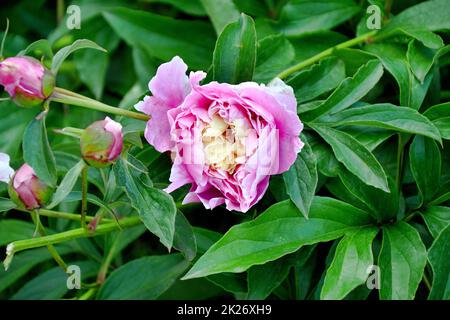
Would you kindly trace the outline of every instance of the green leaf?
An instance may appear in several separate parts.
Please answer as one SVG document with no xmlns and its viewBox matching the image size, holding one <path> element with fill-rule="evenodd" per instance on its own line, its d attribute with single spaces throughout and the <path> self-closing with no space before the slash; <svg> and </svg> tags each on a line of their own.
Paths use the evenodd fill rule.
<svg viewBox="0 0 450 320">
<path fill-rule="evenodd" d="M 418 232 L 408 224 L 404 222 L 399 222 L 396 224 L 383 227 L 383 241 L 378 263 L 381 272 L 380 293 L 380 299 L 385 300 L 412 300 L 421 281 L 426 263 L 427 256 L 426 249 L 422 241 Z"/>
<path fill-rule="evenodd" d="M 426 76 L 431 69 L 435 61 L 436 51 L 429 48 L 424 45 L 416 40 L 412 40 L 408 45 L 407 58 L 413 72 L 417 79 L 422 83 L 424 82 Z"/>
<path fill-rule="evenodd" d="M 434 195 L 438 192 L 440 183 L 441 171 L 441 154 L 438 146 L 434 140 L 420 136 L 416 136 L 411 144 L 409 152 L 410 164 L 411 171 L 417 184 L 421 197 L 422 203 L 427 203 L 433 199 Z"/>
<path fill-rule="evenodd" d="M 443 139 L 450 140 L 450 103 L 443 103 L 445 104 L 440 104 L 432 107 L 428 109 L 424 112 L 424 116 L 431 120 L 433 123 L 439 130 Z"/>
<path fill-rule="evenodd" d="M 218 35 L 221 34 L 225 27 L 230 23 L 236 21 L 239 17 L 239 12 L 232 0 L 200 0 L 212 23 Z"/>
<path fill-rule="evenodd" d="M 87 199 L 88 203 L 91 203 L 102 209 L 109 214 L 114 217 L 115 217 L 114 211 L 109 207 L 109 205 L 102 200 L 96 196 L 88 193 L 87 195 Z M 78 202 L 82 200 L 82 192 L 78 191 L 72 191 L 74 192 L 70 192 L 63 200 L 63 203 L 76 202 Z"/>
<path fill-rule="evenodd" d="M 450 223 L 450 208 L 442 206 L 434 206 L 429 208 L 421 214 L 431 234 L 436 239 L 442 231 L 447 228 Z"/>
<path fill-rule="evenodd" d="M 100 289 L 98 294 L 97 299 L 102 300 L 149 300 L 157 298 L 169 288 L 188 267 L 189 262 L 185 260 L 181 254 L 173 254 L 161 256 L 149 256 L 134 260 L 122 266 L 111 274 Z"/>
<path fill-rule="evenodd" d="M 277 288 L 288 275 L 292 265 L 287 259 L 283 258 L 275 261 L 269 262 L 263 265 L 258 266 L 254 266 L 248 270 L 248 289 L 247 300 L 264 300 L 271 294 L 273 290 Z"/>
<path fill-rule="evenodd" d="M 315 124 L 314 125 L 310 124 L 310 125 L 332 148 L 337 160 L 343 164 L 347 169 L 358 177 L 366 184 L 375 187 L 389 193 L 389 188 L 386 175 L 381 165 L 375 157 L 369 150 L 348 134 L 328 127 Z"/>
<path fill-rule="evenodd" d="M 326 273 L 321 293 L 321 299 L 326 300 L 340 300 L 344 298 L 354 289 L 365 282 L 368 276 L 367 270 L 373 265 L 372 241 L 378 233 L 378 229 L 374 227 L 357 230 L 347 234 L 339 243 L 332 263 Z"/>
<path fill-rule="evenodd" d="M 27 239 L 28 238 L 32 238 L 35 231 L 35 226 L 31 223 L 20 220 L 6 219 L 0 221 L 0 246 L 5 246 L 11 242 L 19 240 Z"/>
<path fill-rule="evenodd" d="M 9 199 L 0 197 L 0 212 L 6 212 L 13 209 L 17 207 L 15 203 Z"/>
<path fill-rule="evenodd" d="M 348 78 L 342 82 L 334 92 L 330 95 L 328 99 L 315 109 L 304 114 L 303 117 L 304 121 L 310 121 L 327 114 L 333 115 L 334 114 L 349 107 L 364 97 L 378 82 L 383 74 L 383 68 L 380 62 L 376 60 L 371 60 L 360 68 L 352 78 Z"/>
<path fill-rule="evenodd" d="M 400 105 L 418 110 L 422 104 L 431 82 L 432 74 L 427 75 L 422 85 L 412 72 L 406 57 L 406 47 L 400 44 L 392 43 L 377 43 L 375 44 L 371 44 L 365 47 L 366 50 L 376 55 L 381 61 L 386 69 L 392 74 L 399 86 L 400 90 Z"/>
<path fill-rule="evenodd" d="M 295 56 L 295 51 L 291 43 L 282 35 L 271 35 L 264 38 L 258 42 L 257 57 L 255 72 L 253 78 L 254 82 L 259 82 L 266 83 L 274 78 L 291 63 Z"/>
<path fill-rule="evenodd" d="M 74 55 L 74 61 L 81 80 L 89 89 L 98 101 L 102 96 L 105 84 L 105 78 L 110 59 L 109 55 L 119 46 L 120 39 L 107 23 L 102 19 L 94 19 L 88 23 L 84 24 L 82 30 L 83 36 L 90 37 L 93 41 L 107 50 L 109 54 L 99 53 L 93 50 L 85 50 L 77 51 Z"/>
<path fill-rule="evenodd" d="M 146 185 L 140 180 L 139 176 L 135 177 L 133 174 L 134 167 L 131 166 L 125 157 L 121 157 L 113 167 L 118 185 L 124 187 L 132 206 L 136 209 L 141 219 L 147 228 L 158 237 L 162 243 L 169 249 L 172 247 L 175 232 L 176 206 L 171 196 L 165 192 L 155 188 Z"/>
<path fill-rule="evenodd" d="M 428 261 L 429 261 L 433 271 L 433 277 L 432 288 L 428 300 L 450 300 L 450 228 L 448 225 L 439 235 L 431 247 L 428 252 Z"/>
<path fill-rule="evenodd" d="M 302 140 L 305 144 L 301 152 L 299 153 L 295 162 L 288 171 L 283 174 L 286 190 L 291 199 L 303 215 L 307 218 L 311 204 L 313 200 L 318 181 L 317 164 L 316 158 L 312 150 L 305 137 L 302 135 Z"/>
<path fill-rule="evenodd" d="M 430 31 L 436 31 L 450 29 L 450 13 L 448 9 L 450 4 L 448 0 L 433 0 L 420 3 L 405 10 L 392 19 L 392 21 L 384 28 L 380 34 L 380 36 L 386 36 L 394 34 L 400 31 L 417 38 L 430 47 L 435 47 L 440 42 L 433 39 L 430 42 L 429 38 Z M 424 33 L 426 37 L 424 40 Z"/>
<path fill-rule="evenodd" d="M 40 274 L 28 282 L 11 297 L 11 300 L 50 300 L 61 299 L 69 290 L 67 286 L 68 274 L 60 267 L 55 267 Z M 90 261 L 82 261 L 80 262 L 72 262 L 71 265 L 77 265 L 80 269 L 80 274 L 83 280 L 84 280 L 95 275 L 98 270 L 99 266 L 97 263 Z"/>
<path fill-rule="evenodd" d="M 245 271 L 251 266 L 263 264 L 277 259 L 285 255 L 296 251 L 302 246 L 335 239 L 349 231 L 371 223 L 371 218 L 367 213 L 335 199 L 316 197 L 310 209 L 310 216 L 308 220 L 300 216 L 298 210 L 291 201 L 285 201 L 272 206 L 254 220 L 233 227 L 201 257 L 183 279 L 197 278 L 224 272 L 230 272 L 237 273 Z"/>
<path fill-rule="evenodd" d="M 50 59 L 54 58 L 53 57 L 53 52 L 50 44 L 48 40 L 46 39 L 41 39 L 34 42 L 27 46 L 28 47 L 21 51 L 16 55 L 20 56 L 24 56 L 29 55 L 29 53 L 37 52 L 40 56 Z"/>
<path fill-rule="evenodd" d="M 246 81 L 251 81 L 253 77 L 256 61 L 256 32 L 253 19 L 249 16 L 242 14 L 238 21 L 230 24 L 225 28 L 218 38 L 214 52 L 213 67 L 213 76 L 215 81 L 235 84 Z"/>
<path fill-rule="evenodd" d="M 183 20 L 178 20 L 142 11 L 133 10 L 126 8 L 117 8 L 103 13 L 104 17 L 119 36 L 130 46 L 143 48 L 152 56 L 167 61 L 178 55 L 188 64 L 190 68 L 198 68 L 206 70 L 210 66 L 213 48 L 216 37 L 209 24 L 201 21 Z"/>
<path fill-rule="evenodd" d="M 373 105 L 352 108 L 335 114 L 330 116 L 322 116 L 319 121 L 333 127 L 344 126 L 359 126 L 381 128 L 400 132 L 423 135 L 441 142 L 441 138 L 439 130 L 424 116 L 413 109 L 405 107 L 400 107 L 390 104 L 377 104 Z"/>
<path fill-rule="evenodd" d="M 274 26 L 278 31 L 290 36 L 298 36 L 309 33 L 331 29 L 339 25 L 357 14 L 362 9 L 352 0 L 324 0 L 320 1 L 308 0 L 291 0 L 282 10 L 280 20 Z"/>
<path fill-rule="evenodd" d="M 70 54 L 78 50 L 83 49 L 94 49 L 105 52 L 107 51 L 92 41 L 85 39 L 81 39 L 74 42 L 74 43 L 59 50 L 54 56 L 51 69 L 54 74 L 58 74 L 57 73 L 62 64 L 67 58 Z"/>
<path fill-rule="evenodd" d="M 4 268 L 0 268 L 0 292 L 4 292 L 8 288 L 15 283 L 24 276 L 37 265 L 45 261 L 52 259 L 52 257 L 47 248 L 38 248 L 40 249 L 35 249 L 18 253 L 15 256 L 12 262 L 7 271 L 4 270 Z M 75 251 L 72 247 L 65 247 L 57 246 L 57 250 L 60 255 L 64 255 Z"/>
<path fill-rule="evenodd" d="M 192 261 L 196 256 L 197 252 L 197 248 L 196 239 L 192 227 L 189 222 L 180 210 L 177 213 L 175 224 L 175 231 L 173 243 L 173 247 L 180 251 L 183 255 L 188 261 Z"/>
<path fill-rule="evenodd" d="M 45 183 L 51 186 L 56 186 L 57 179 L 56 164 L 55 159 L 48 140 L 45 121 L 45 117 L 39 116 L 33 119 L 24 132 L 23 141 L 23 155 L 25 162 L 33 168 L 37 176 Z"/>
<path fill-rule="evenodd" d="M 399 210 L 399 195 L 396 182 L 392 178 L 388 178 L 390 192 L 388 193 L 376 188 L 367 185 L 350 172 L 344 169 L 339 171 L 339 176 L 344 186 L 357 200 L 361 201 L 364 205 L 363 209 L 367 209 L 377 220 L 379 222 L 387 222 L 393 219 L 395 219 Z"/>
<path fill-rule="evenodd" d="M 190 1 L 182 0 L 144 0 L 145 2 L 154 3 L 163 3 L 172 5 L 176 8 L 188 14 L 198 16 L 202 16 L 206 15 L 206 13 L 200 1 L 201 0 L 188 0 Z"/>
<path fill-rule="evenodd" d="M 298 104 L 309 101 L 322 95 L 336 88 L 345 78 L 345 66 L 343 61 L 334 57 L 330 57 L 322 60 L 319 64 L 316 64 L 307 69 L 302 71 L 295 75 L 287 81 L 287 84 L 293 87 Z"/>
<path fill-rule="evenodd" d="M 69 170 L 61 182 L 53 196 L 51 203 L 46 208 L 51 209 L 55 207 L 65 199 L 73 189 L 77 181 L 80 176 L 83 169 L 86 165 L 84 160 L 80 160 L 74 167 Z"/>
</svg>

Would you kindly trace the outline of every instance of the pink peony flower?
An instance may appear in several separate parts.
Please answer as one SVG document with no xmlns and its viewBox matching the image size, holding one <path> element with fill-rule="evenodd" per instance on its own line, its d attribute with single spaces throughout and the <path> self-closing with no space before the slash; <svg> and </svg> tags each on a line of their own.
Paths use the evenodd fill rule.
<svg viewBox="0 0 450 320">
<path fill-rule="evenodd" d="M 17 104 L 26 107 L 32 107 L 40 104 L 52 94 L 55 82 L 54 76 L 36 59 L 29 57 L 22 56 L 20 57 L 10 57 L 0 62 L 0 83 Z"/>
<path fill-rule="evenodd" d="M 84 159 L 88 164 L 94 167 L 101 168 L 109 165 L 115 161 L 121 154 L 123 147 L 123 138 L 122 127 L 120 123 L 114 121 L 108 117 L 103 120 L 95 122 L 85 129 L 81 137 L 81 152 Z"/>
<path fill-rule="evenodd" d="M 1 153 L 0 154 L 0 181 L 5 183 L 9 183 L 10 179 L 14 173 L 14 170 L 10 167 L 9 162 L 10 164 L 10 158 L 7 154 Z"/>
<path fill-rule="evenodd" d="M 17 205 L 22 206 L 29 210 L 37 209 L 45 205 L 50 199 L 54 190 L 41 181 L 35 174 L 34 169 L 27 164 L 24 164 L 15 174 L 10 184 L 9 193 L 11 198 Z"/>
<path fill-rule="evenodd" d="M 303 126 L 296 113 L 297 103 L 292 89 L 279 79 L 266 86 L 250 82 L 235 85 L 213 82 L 201 86 L 200 82 L 207 75 L 203 72 L 191 72 L 189 79 L 186 75 L 187 65 L 178 57 L 174 57 L 171 61 L 160 66 L 155 77 L 149 82 L 149 88 L 153 95 L 146 97 L 134 107 L 152 117 L 146 126 L 145 136 L 148 142 L 160 152 L 171 151 L 174 163 L 171 171 L 170 184 L 166 191 L 171 192 L 187 184 L 192 184 L 191 188 L 183 203 L 196 202 L 201 201 L 209 210 L 225 203 L 228 210 L 247 211 L 262 198 L 268 186 L 270 176 L 287 171 L 294 162 L 303 145 L 299 137 Z"/>
</svg>

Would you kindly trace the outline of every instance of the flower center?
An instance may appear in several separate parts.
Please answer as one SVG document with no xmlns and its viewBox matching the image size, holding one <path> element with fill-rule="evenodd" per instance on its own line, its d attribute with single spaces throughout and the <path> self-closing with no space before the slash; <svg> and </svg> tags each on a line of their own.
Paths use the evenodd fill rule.
<svg viewBox="0 0 450 320">
<path fill-rule="evenodd" d="M 222 169 L 232 174 L 238 165 L 245 163 L 246 157 L 245 140 L 247 136 L 247 130 L 243 120 L 236 120 L 231 123 L 226 122 L 223 118 L 215 115 L 210 123 L 203 129 L 202 136 L 202 140 L 204 148 L 206 163 L 213 169 Z"/>
</svg>

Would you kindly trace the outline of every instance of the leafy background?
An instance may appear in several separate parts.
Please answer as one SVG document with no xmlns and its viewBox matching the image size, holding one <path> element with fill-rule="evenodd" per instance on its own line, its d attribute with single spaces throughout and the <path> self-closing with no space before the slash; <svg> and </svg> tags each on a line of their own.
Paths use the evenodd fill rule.
<svg viewBox="0 0 450 320">
<path fill-rule="evenodd" d="M 450 1 L 316 0 L 216 0 L 64 1 L 26 0 L 2 2 L 0 21 L 11 20 L 11 27 L 5 49 L 5 56 L 15 55 L 39 38 L 49 41 L 29 51 L 49 64 L 52 53 L 78 39 L 90 39 L 106 49 L 107 53 L 89 49 L 77 51 L 61 65 L 57 78 L 58 86 L 128 109 L 148 91 L 147 84 L 159 65 L 177 55 L 182 56 L 192 70 L 208 70 L 209 79 L 231 82 L 250 80 L 266 83 L 285 69 L 300 63 L 305 67 L 285 79 L 294 89 L 298 102 L 298 114 L 306 126 L 302 137 L 307 143 L 293 167 L 285 175 L 272 177 L 269 190 L 261 202 L 245 215 L 216 208 L 212 213 L 198 205 L 180 206 L 187 189 L 168 196 L 159 190 L 167 186 L 170 167 L 170 157 L 141 144 L 143 122 L 122 119 L 131 149 L 111 170 L 90 170 L 91 216 L 100 210 L 113 211 L 119 217 L 138 215 L 144 224 L 89 238 L 83 237 L 56 245 L 66 262 L 81 266 L 84 282 L 94 282 L 101 271 L 107 278 L 98 288 L 69 291 L 66 286 L 67 275 L 52 261 L 46 247 L 17 253 L 8 271 L 0 270 L 0 299 L 207 299 L 211 298 L 266 299 L 448 299 L 450 295 L 450 223 L 450 102 L 449 51 Z M 20 167 L 27 152 L 54 152 L 59 182 L 69 171 L 76 172 L 80 156 L 78 143 L 73 138 L 58 134 L 55 130 L 66 127 L 83 128 L 105 115 L 53 103 L 46 123 L 51 150 L 38 143 L 21 146 L 28 124 L 39 111 L 21 109 L 8 102 L 0 102 L 0 151 L 11 154 L 14 168 Z M 10 242 L 33 237 L 34 228 L 27 213 L 11 209 L 8 199 L 0 201 L 0 245 L 2 249 Z M 380 5 L 384 27 L 378 34 L 366 37 L 366 7 L 372 4 Z M 82 29 L 70 31 L 65 26 L 65 7 L 72 3 L 81 6 Z M 80 181 L 71 179 L 75 189 L 54 210 L 78 213 Z M 77 222 L 41 217 L 49 233 L 57 233 L 80 227 Z M 374 264 L 380 267 L 380 290 L 367 290 L 367 267 Z M 354 45 L 334 46 L 360 36 L 364 39 Z M 332 47 L 320 62 L 316 55 Z M 0 195 L 7 197 L 6 187 L 1 185 Z"/>
</svg>

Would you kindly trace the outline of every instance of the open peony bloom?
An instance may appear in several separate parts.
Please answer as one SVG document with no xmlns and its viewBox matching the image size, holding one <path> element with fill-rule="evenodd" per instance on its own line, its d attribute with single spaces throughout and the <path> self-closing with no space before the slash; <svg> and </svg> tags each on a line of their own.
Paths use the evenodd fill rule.
<svg viewBox="0 0 450 320">
<path fill-rule="evenodd" d="M 7 154 L 1 153 L 0 154 L 0 181 L 5 183 L 9 183 L 10 179 L 14 173 L 14 170 L 10 167 L 9 162 L 10 164 L 10 158 Z"/>
<path fill-rule="evenodd" d="M 49 186 L 42 182 L 35 174 L 34 170 L 28 164 L 24 164 L 15 174 L 10 182 L 9 193 L 11 198 L 16 204 L 29 210 L 37 209 L 45 205 L 50 199 L 54 190 Z"/>
<path fill-rule="evenodd" d="M 48 70 L 36 59 L 29 57 L 22 56 L 20 57 L 10 57 L 0 62 L 0 83 L 8 93 L 14 101 L 17 104 L 24 107 L 32 107 L 40 104 L 52 94 L 55 83 L 54 75 Z"/>
<path fill-rule="evenodd" d="M 85 129 L 81 137 L 81 152 L 84 159 L 91 166 L 99 168 L 105 167 L 113 163 L 118 158 L 122 151 L 123 145 L 123 138 L 122 127 L 120 123 L 114 121 L 108 117 L 103 120 L 95 122 Z"/>
<path fill-rule="evenodd" d="M 146 129 L 145 136 L 148 142 L 161 152 L 171 151 L 174 162 L 170 177 L 171 185 L 165 190 L 171 192 L 187 184 L 193 185 L 183 203 L 201 201 L 208 210 L 225 203 L 228 210 L 247 211 L 262 198 L 268 186 L 270 176 L 287 171 L 294 162 L 303 145 L 299 137 L 303 127 L 296 113 L 297 103 L 292 89 L 280 80 L 276 80 L 267 86 L 249 82 L 234 85 L 214 82 L 204 85 L 199 84 L 207 75 L 203 72 L 192 72 L 189 77 L 186 76 L 187 66 L 179 57 L 174 57 L 171 61 L 160 66 L 155 77 L 148 84 L 153 96 L 146 97 L 134 107 L 151 116 Z"/>
</svg>

